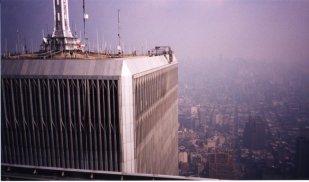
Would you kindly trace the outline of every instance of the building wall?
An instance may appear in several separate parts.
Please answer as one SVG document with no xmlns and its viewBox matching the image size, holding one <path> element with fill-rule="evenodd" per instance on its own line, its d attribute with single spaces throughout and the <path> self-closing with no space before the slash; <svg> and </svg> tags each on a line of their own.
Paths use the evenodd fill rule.
<svg viewBox="0 0 309 182">
<path fill-rule="evenodd" d="M 178 175 L 178 139 L 177 135 L 178 123 L 178 66 L 175 64 L 134 78 L 133 82 L 134 92 L 134 108 L 135 148 L 135 155 L 136 172 L 141 173 L 161 174 Z"/>
<path fill-rule="evenodd" d="M 127 63 L 124 63 L 122 67 L 121 76 L 121 86 L 120 101 L 121 99 L 120 108 L 121 115 L 120 124 L 121 135 L 122 155 L 122 163 L 121 161 L 122 168 L 122 172 L 129 173 L 134 173 L 136 172 L 135 168 L 134 155 L 135 150 L 134 141 L 134 131 L 133 102 L 133 97 L 132 78 L 132 74 L 129 69 L 127 65 Z"/>
<path fill-rule="evenodd" d="M 2 89 L 1 93 L 2 105 L 1 109 L 2 125 L 1 131 L 2 137 L 2 163 L 81 169 L 120 171 L 127 173 L 171 174 L 178 175 L 178 141 L 177 137 L 178 123 L 178 74 L 177 62 L 169 63 L 164 56 L 151 57 L 126 60 L 106 60 L 102 61 L 90 60 L 7 60 L 2 62 Z"/>
<path fill-rule="evenodd" d="M 97 170 L 120 171 L 120 157 L 119 116 L 118 80 L 86 79 L 60 78 L 56 79 L 48 78 L 28 78 L 24 76 L 14 76 L 8 77 L 2 77 L 1 99 L 2 103 L 1 110 L 2 123 L 1 130 L 1 162 L 4 163 L 37 166 Z"/>
</svg>

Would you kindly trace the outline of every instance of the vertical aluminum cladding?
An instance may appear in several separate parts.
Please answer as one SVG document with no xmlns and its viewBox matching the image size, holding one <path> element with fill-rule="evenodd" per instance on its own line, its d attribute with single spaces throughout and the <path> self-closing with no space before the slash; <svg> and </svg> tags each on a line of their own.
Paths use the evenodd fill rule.
<svg viewBox="0 0 309 182">
<path fill-rule="evenodd" d="M 29 166 L 42 166 L 64 168 L 112 171 L 120 171 L 128 173 L 145 173 L 178 175 L 177 147 L 178 143 L 177 133 L 178 125 L 178 65 L 176 61 L 169 63 L 165 56 L 158 56 L 154 57 L 142 57 L 122 59 L 98 60 L 2 60 L 1 97 L 2 101 L 1 144 L 2 163 L 15 164 Z"/>
</svg>

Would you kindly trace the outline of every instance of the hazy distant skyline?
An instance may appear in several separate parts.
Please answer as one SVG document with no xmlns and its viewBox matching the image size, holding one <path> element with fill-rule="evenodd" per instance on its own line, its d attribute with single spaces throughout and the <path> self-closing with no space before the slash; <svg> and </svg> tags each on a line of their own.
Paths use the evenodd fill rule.
<svg viewBox="0 0 309 182">
<path fill-rule="evenodd" d="M 86 0 L 86 10 L 90 17 L 87 23 L 87 34 L 92 45 L 97 46 L 97 31 L 99 38 L 99 44 L 114 48 L 117 43 L 117 9 L 121 10 L 121 35 L 125 50 L 138 49 L 150 49 L 157 45 L 171 45 L 179 59 L 189 58 L 194 59 L 207 59 L 221 56 L 225 58 L 238 58 L 262 60 L 282 60 L 309 61 L 309 1 L 271 0 L 253 1 L 238 0 L 234 1 L 220 0 L 147 0 Z M 42 40 L 42 29 L 45 34 L 53 32 L 53 13 L 52 0 L 1 0 L 1 34 L 2 52 L 7 48 L 12 51 L 16 51 L 17 35 L 18 29 L 20 42 L 27 42 L 28 49 L 31 50 L 31 43 L 37 51 Z M 69 9 L 71 28 L 72 32 L 76 31 L 78 35 L 83 31 L 82 20 L 82 0 L 69 0 Z"/>
</svg>

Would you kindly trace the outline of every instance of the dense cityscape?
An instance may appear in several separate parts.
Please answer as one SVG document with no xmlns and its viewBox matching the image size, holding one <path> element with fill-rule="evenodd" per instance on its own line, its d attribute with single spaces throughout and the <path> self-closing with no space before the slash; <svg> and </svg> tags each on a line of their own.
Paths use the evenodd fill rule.
<svg viewBox="0 0 309 182">
<path fill-rule="evenodd" d="M 220 57 L 211 61 L 195 61 L 189 60 L 184 63 L 180 62 L 179 125 L 179 175 L 224 179 L 309 179 L 306 170 L 309 166 L 308 156 L 309 118 L 309 75 L 308 66 L 304 63 L 282 62 L 278 63 L 274 61 L 249 61 L 241 59 L 227 60 Z"/>
<path fill-rule="evenodd" d="M 207 1 L 94 1 L 75 1 L 67 0 L 39 1 L 4 0 L 0 5 L 2 9 L 1 48 L 1 180 L 182 180 L 186 179 L 253 180 L 309 180 L 309 20 L 309 1 L 231 1 L 227 0 Z"/>
</svg>

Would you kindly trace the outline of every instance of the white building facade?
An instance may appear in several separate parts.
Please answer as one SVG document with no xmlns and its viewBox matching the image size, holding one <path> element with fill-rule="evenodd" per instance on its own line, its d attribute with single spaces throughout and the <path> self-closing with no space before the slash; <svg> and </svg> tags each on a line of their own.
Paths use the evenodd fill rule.
<svg viewBox="0 0 309 182">
<path fill-rule="evenodd" d="M 127 173 L 141 173 L 178 175 L 178 63 L 174 57 L 171 63 L 168 57 L 163 55 L 151 57 L 140 57 L 97 60 L 3 60 L 2 65 L 2 128 L 2 163 L 26 166 L 48 167 L 103 171 L 119 171 Z"/>
</svg>

